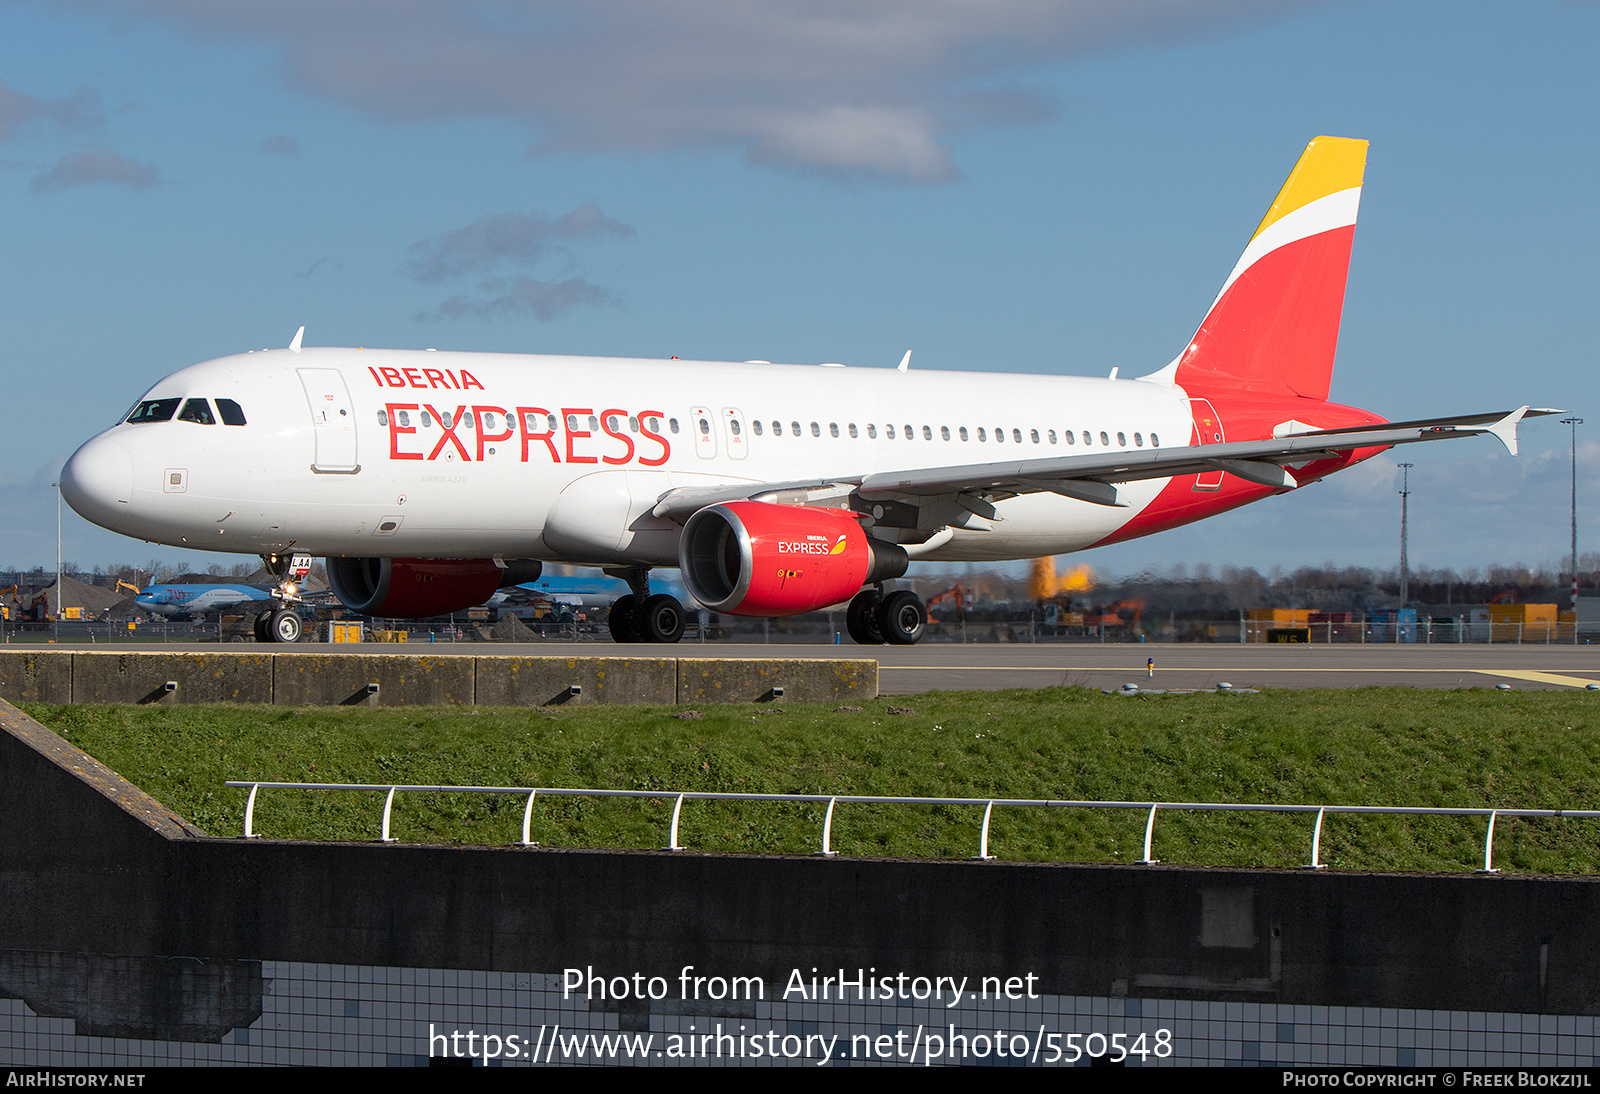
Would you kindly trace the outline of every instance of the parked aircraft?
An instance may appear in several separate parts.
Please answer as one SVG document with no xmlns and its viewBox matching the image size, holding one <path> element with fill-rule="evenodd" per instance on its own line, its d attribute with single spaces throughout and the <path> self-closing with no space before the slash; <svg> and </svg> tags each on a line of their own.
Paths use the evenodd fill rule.
<svg viewBox="0 0 1600 1094">
<path fill-rule="evenodd" d="M 1515 453 L 1517 424 L 1531 409 L 1396 423 L 1328 398 L 1367 147 L 1364 141 L 1319 136 L 1307 147 L 1191 340 L 1167 366 L 1135 380 L 953 372 L 877 368 L 302 347 L 302 327 L 287 349 L 228 357 L 184 368 L 157 382 L 115 426 L 82 445 L 62 471 L 63 496 L 86 519 L 130 536 L 186 547 L 259 554 L 282 583 L 274 597 L 288 605 L 314 554 L 325 554 L 332 590 L 355 613 L 421 618 L 484 603 L 497 589 L 538 579 L 545 560 L 597 567 L 629 584 L 609 613 L 617 641 L 676 642 L 686 615 L 678 598 L 651 589 L 650 569 L 677 566 L 691 595 L 714 612 L 779 617 L 848 602 L 847 629 L 858 642 L 915 643 L 927 617 L 914 592 L 888 589 L 913 560 L 1005 560 L 1055 555 L 1147 535 L 1299 487 L 1400 444 L 1492 433 Z M 269 638 L 294 640 L 300 620 L 283 607 L 262 624 Z"/>
</svg>

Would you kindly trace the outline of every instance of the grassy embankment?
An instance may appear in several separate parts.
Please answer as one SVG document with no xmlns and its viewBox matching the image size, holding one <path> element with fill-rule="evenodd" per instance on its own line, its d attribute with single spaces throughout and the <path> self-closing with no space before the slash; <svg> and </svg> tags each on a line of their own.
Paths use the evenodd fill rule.
<svg viewBox="0 0 1600 1094">
<path fill-rule="evenodd" d="M 870 702 L 859 713 L 812 705 L 703 707 L 703 719 L 677 719 L 675 707 L 579 707 L 556 710 L 29 706 L 30 713 L 214 835 L 239 833 L 246 792 L 223 787 L 225 779 L 1025 798 L 1561 808 L 1600 808 L 1600 700 L 1586 693 L 1382 689 L 1119 697 L 1059 688 L 1034 691 L 935 694 Z M 1321 860 L 1335 868 L 1466 871 L 1482 864 L 1483 818 L 1333 817 L 1325 823 Z M 1158 814 L 1154 854 L 1169 863 L 1295 867 L 1308 861 L 1312 816 L 1176 813 Z M 1005 860 L 1126 862 L 1140 857 L 1145 814 L 1135 811 L 1000 808 L 992 821 L 991 850 Z M 843 854 L 965 858 L 976 852 L 982 808 L 842 805 L 836 809 L 832 845 Z M 688 847 L 713 851 L 807 853 L 818 848 L 824 805 L 687 802 L 679 839 Z M 656 848 L 665 844 L 671 801 L 546 798 L 536 804 L 532 837 L 546 846 Z M 407 841 L 506 844 L 518 836 L 523 799 L 469 795 L 407 795 L 396 800 L 394 834 Z M 256 808 L 256 830 L 270 837 L 372 839 L 378 834 L 381 794 L 263 790 Z M 1501 820 L 1496 827 L 1495 864 L 1512 873 L 1600 873 L 1600 819 Z M 910 706 L 915 714 L 889 715 L 890 705 Z"/>
</svg>

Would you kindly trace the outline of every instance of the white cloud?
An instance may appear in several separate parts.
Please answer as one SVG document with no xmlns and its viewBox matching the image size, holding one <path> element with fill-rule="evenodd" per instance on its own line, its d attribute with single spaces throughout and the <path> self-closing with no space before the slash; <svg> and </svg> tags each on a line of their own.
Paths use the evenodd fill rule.
<svg viewBox="0 0 1600 1094">
<path fill-rule="evenodd" d="M 104 183 L 127 186 L 134 189 L 149 189 L 161 184 L 160 170 L 156 165 L 131 157 L 125 157 L 107 148 L 64 154 L 53 168 L 34 177 L 28 187 L 35 192 L 57 192 L 85 185 Z"/>
<path fill-rule="evenodd" d="M 486 216 L 464 227 L 447 231 L 410 245 L 405 271 L 417 280 L 430 283 L 489 270 L 505 264 L 530 264 L 546 258 L 563 243 L 597 239 L 609 236 L 630 237 L 636 233 L 632 227 L 605 216 L 595 205 L 587 204 L 554 219 L 545 213 L 505 213 Z"/>
<path fill-rule="evenodd" d="M 763 165 L 834 174 L 868 174 L 919 182 L 948 180 L 956 171 L 949 141 L 967 128 L 1032 121 L 1048 113 L 1049 104 L 1020 84 L 1042 66 L 1120 46 L 1178 41 L 1270 18 L 1327 0 L 857 0 L 469 0 L 444 5 L 430 0 L 251 0 L 76 0 L 80 5 L 143 13 L 200 33 L 279 46 L 288 82 L 389 118 L 514 117 L 533 123 L 541 150 L 651 150 L 732 146 Z"/>
<path fill-rule="evenodd" d="M 99 95 L 88 87 L 78 87 L 69 97 L 58 99 L 41 98 L 12 88 L 0 79 L 0 141 L 8 139 L 29 122 L 37 120 L 65 129 L 86 129 L 104 123 L 104 112 Z"/>
<path fill-rule="evenodd" d="M 609 292 L 580 277 L 546 280 L 502 274 L 508 268 L 530 268 L 555 259 L 569 273 L 577 259 L 567 244 L 634 236 L 634 228 L 604 215 L 596 205 L 587 204 L 565 215 L 506 213 L 486 216 L 465 226 L 418 241 L 409 248 L 404 271 L 420 283 L 431 284 L 472 276 L 483 277 L 476 287 L 488 297 L 452 296 L 431 313 L 418 314 L 418 320 L 530 316 L 547 322 L 579 305 L 611 305 L 619 302 Z"/>
</svg>

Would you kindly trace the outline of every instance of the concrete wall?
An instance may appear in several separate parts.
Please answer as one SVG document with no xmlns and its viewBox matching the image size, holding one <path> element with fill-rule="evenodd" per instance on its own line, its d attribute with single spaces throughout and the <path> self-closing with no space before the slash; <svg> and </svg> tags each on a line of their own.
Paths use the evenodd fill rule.
<svg viewBox="0 0 1600 1094">
<path fill-rule="evenodd" d="M 782 983 L 790 969 L 906 971 L 914 975 L 1035 976 L 1041 993 L 1592 1015 L 1600 1013 L 1600 879 L 1072 865 L 258 841 L 208 838 L 13 708 L 0 702 L 0 937 L 18 951 L 188 957 L 205 962 L 274 960 L 534 972 L 592 965 L 608 974 L 676 976 L 682 966 Z M 219 1001 L 175 1005 L 181 981 L 163 982 L 170 1023 L 203 1025 L 229 1010 L 226 965 L 203 986 Z M 51 968 L 49 991 L 80 973 Z M 119 1010 L 102 1020 L 136 1026 Z M 0 962 L 0 980 L 18 962 Z"/>
<path fill-rule="evenodd" d="M 691 703 L 764 701 L 781 687 L 784 700 L 823 702 L 877 698 L 878 663 L 868 660 L 722 660 L 657 657 L 594 657 L 442 656 L 423 653 L 345 654 L 236 652 L 192 653 L 0 650 L 0 694 L 16 702 L 79 703 L 252 703 L 297 706 L 338 705 L 406 706 L 413 705 L 546 705 L 562 703 Z"/>
</svg>

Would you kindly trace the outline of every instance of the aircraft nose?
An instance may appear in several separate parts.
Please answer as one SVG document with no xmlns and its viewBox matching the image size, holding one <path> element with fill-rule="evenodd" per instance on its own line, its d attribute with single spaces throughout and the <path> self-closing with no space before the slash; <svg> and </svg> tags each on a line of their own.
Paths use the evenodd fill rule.
<svg viewBox="0 0 1600 1094">
<path fill-rule="evenodd" d="M 90 440 L 78 449 L 63 466 L 60 481 L 63 497 L 74 510 L 86 519 L 103 527 L 113 528 L 127 517 L 134 477 L 132 456 L 122 445 L 109 437 L 101 436 Z"/>
</svg>

